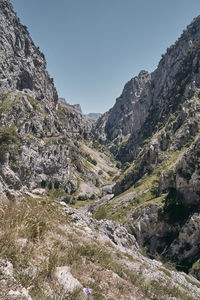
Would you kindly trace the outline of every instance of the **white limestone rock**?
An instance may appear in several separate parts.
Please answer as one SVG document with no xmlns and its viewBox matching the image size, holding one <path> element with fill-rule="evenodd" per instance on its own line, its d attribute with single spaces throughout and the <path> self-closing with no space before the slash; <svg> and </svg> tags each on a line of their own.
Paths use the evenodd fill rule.
<svg viewBox="0 0 200 300">
<path fill-rule="evenodd" d="M 79 281 L 75 278 L 74 278 L 70 272 L 70 269 L 66 266 L 60 266 L 62 267 L 57 267 L 54 274 L 55 278 L 58 282 L 64 289 L 66 293 L 72 293 L 77 289 L 82 287 L 82 286 Z"/>
</svg>

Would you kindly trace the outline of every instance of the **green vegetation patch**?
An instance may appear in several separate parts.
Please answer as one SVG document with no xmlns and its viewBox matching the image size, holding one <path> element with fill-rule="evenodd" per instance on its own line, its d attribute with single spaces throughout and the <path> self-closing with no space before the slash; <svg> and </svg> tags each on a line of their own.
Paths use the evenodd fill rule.
<svg viewBox="0 0 200 300">
<path fill-rule="evenodd" d="M 163 268 L 159 268 L 159 271 L 161 271 L 166 275 L 169 277 L 172 277 L 171 273 L 167 270 Z"/>
<path fill-rule="evenodd" d="M 9 127 L 5 127 L 1 126 L 0 129 L 0 151 L 8 150 L 10 145 L 15 144 L 18 142 L 19 138 L 19 136 L 17 132 L 15 127 L 13 126 Z"/>
<path fill-rule="evenodd" d="M 108 213 L 107 208 L 103 205 L 102 205 L 98 207 L 97 208 L 94 212 L 93 215 L 94 218 L 98 220 L 107 219 L 108 217 Z"/>
<path fill-rule="evenodd" d="M 200 279 L 200 259 L 198 259 L 192 266 L 191 271 L 190 269 L 190 274 L 197 278 L 199 281 Z"/>
<path fill-rule="evenodd" d="M 169 222 L 172 223 L 177 222 L 181 222 L 187 219 L 189 215 L 190 212 L 188 208 L 185 207 L 181 201 L 181 196 L 178 191 L 174 188 L 170 188 L 170 190 L 168 194 L 165 198 L 164 201 L 164 205 L 161 211 L 161 215 L 164 216 L 166 216 Z"/>
<path fill-rule="evenodd" d="M 185 277 L 186 281 L 192 284 L 193 285 L 194 285 L 199 288 L 200 288 L 200 283 L 197 282 L 193 280 L 186 276 Z M 198 278 L 197 277 L 197 279 L 198 279 Z"/>
<path fill-rule="evenodd" d="M 26 95 L 28 100 L 33 107 L 35 111 L 36 110 L 39 103 L 40 102 L 36 99 L 35 99 L 28 95 Z"/>
<path fill-rule="evenodd" d="M 2 112 L 9 110 L 13 103 L 13 100 L 11 98 L 11 93 L 7 93 L 4 97 L 2 101 L 0 103 L 0 113 L 4 113 Z"/>
</svg>

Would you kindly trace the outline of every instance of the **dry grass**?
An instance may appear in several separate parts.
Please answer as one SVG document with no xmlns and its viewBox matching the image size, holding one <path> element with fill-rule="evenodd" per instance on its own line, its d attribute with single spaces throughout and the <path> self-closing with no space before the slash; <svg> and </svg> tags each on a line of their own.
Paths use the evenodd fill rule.
<svg viewBox="0 0 200 300">
<path fill-rule="evenodd" d="M 155 299 L 163 299 L 158 297 L 160 293 L 166 295 L 175 293 L 182 296 L 181 292 L 177 289 L 158 285 L 154 282 L 145 283 L 141 275 L 129 270 L 123 263 L 124 259 L 134 262 L 130 255 L 126 255 L 116 250 L 107 243 L 106 245 L 101 244 L 96 237 L 90 238 L 86 235 L 81 235 L 77 228 L 65 214 L 62 207 L 57 203 L 50 199 L 34 199 L 28 198 L 20 203 L 12 203 L 2 200 L 0 204 L 0 258 L 4 259 L 6 258 L 14 265 L 14 276 L 18 282 L 28 289 L 33 299 L 50 300 L 48 288 L 52 291 L 55 299 L 81 300 L 83 295 L 80 289 L 75 291 L 70 295 L 66 295 L 63 289 L 56 281 L 54 275 L 55 268 L 59 266 L 68 266 L 73 276 L 78 279 L 82 286 L 89 286 L 94 292 L 95 300 L 111 299 L 150 299 L 149 297 L 153 295 Z M 26 272 L 30 267 L 34 268 L 36 272 Z M 19 241 L 27 241 L 24 245 Z M 184 297 L 180 299 L 193 299 Z"/>
</svg>

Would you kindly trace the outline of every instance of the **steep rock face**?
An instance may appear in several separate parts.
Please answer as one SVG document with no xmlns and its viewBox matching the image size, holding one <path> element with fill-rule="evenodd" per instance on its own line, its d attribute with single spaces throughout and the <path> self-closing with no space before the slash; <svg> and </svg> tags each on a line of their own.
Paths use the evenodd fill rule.
<svg viewBox="0 0 200 300">
<path fill-rule="evenodd" d="M 143 148 L 140 148 L 132 166 L 126 171 L 114 189 L 115 194 L 119 194 L 132 186 L 145 175 L 151 174 L 155 168 L 159 168 L 160 164 L 159 186 L 159 194 L 165 192 L 168 188 L 178 186 L 176 182 L 181 175 L 178 178 L 178 171 L 175 170 L 175 166 L 182 157 L 182 156 L 185 151 L 184 157 L 188 157 L 188 161 L 190 158 L 190 153 L 189 148 L 196 139 L 198 139 L 199 131 L 200 104 L 199 97 L 199 89 L 194 87 L 191 91 L 193 95 L 192 97 L 185 100 L 174 113 L 170 115 L 166 123 L 160 123 L 160 128 L 149 140 L 144 141 Z M 170 160 L 174 157 L 176 160 L 168 170 L 165 170 L 164 164 L 164 160 Z M 187 170 L 183 171 L 182 170 L 183 176 L 185 171 L 187 174 Z M 177 180 L 175 174 L 175 173 L 177 173 Z M 193 160 L 193 164 L 195 165 L 194 159 Z M 198 164 L 195 164 L 198 169 Z M 194 145 L 190 147 L 193 149 Z M 193 182 L 191 179 L 190 184 Z M 176 167 L 180 169 L 182 167 Z"/>
<path fill-rule="evenodd" d="M 101 142 L 106 143 L 107 141 L 111 141 L 117 146 L 123 143 L 123 139 L 128 135 L 133 132 L 137 133 L 144 121 L 151 103 L 149 99 L 146 102 L 146 98 L 148 93 L 148 88 L 144 89 L 144 88 L 151 78 L 151 75 L 146 71 L 141 71 L 138 76 L 131 79 L 125 86 L 121 96 L 117 98 L 116 102 L 114 106 L 98 120 L 95 129 L 95 133 L 97 132 L 99 134 L 98 136 Z M 116 147 L 112 148 L 116 151 Z"/>
<path fill-rule="evenodd" d="M 177 190 L 178 191 L 179 191 L 181 195 L 185 195 L 181 198 L 183 198 L 183 203 L 188 206 L 191 207 L 195 207 L 200 205 L 200 149 L 200 137 L 198 137 L 194 143 L 183 156 L 176 166 L 176 177 L 175 186 Z"/>
<path fill-rule="evenodd" d="M 173 261 L 180 270 L 189 271 L 194 263 L 200 258 L 199 248 L 199 242 L 200 232 L 199 228 L 200 222 L 200 218 L 199 213 L 192 214 L 183 222 L 172 222 L 164 216 L 159 213 L 162 209 L 160 204 L 148 204 L 143 208 L 135 209 L 126 225 L 136 238 L 139 244 L 148 249 L 149 253 L 153 256 L 157 254 L 161 255 L 165 259 Z"/>
<path fill-rule="evenodd" d="M 198 42 L 200 35 L 200 17 L 197 17 L 187 28 L 175 44 L 168 49 L 166 54 L 162 58 L 156 70 L 151 74 L 144 72 L 140 73 L 139 76 L 127 83 L 121 96 L 116 102 L 113 108 L 102 117 L 97 123 L 96 128 L 98 138 L 102 141 L 110 144 L 111 149 L 113 149 L 121 161 L 129 161 L 133 160 L 138 152 L 137 150 L 139 146 L 143 145 L 144 140 L 149 137 L 159 128 L 160 124 L 166 122 L 170 114 L 177 110 L 177 107 L 187 98 L 191 96 L 191 89 L 194 87 L 199 88 L 200 84 L 199 65 L 199 54 L 196 50 L 198 47 Z M 132 82 L 136 83 L 139 79 L 138 86 L 135 83 L 132 89 Z M 129 105 L 132 100 L 133 105 Z M 112 144 L 117 144 L 117 149 L 114 145 Z"/>
<path fill-rule="evenodd" d="M 0 7 L 0 93 L 4 94 L 13 90 L 21 90 L 19 91 L 27 90 L 31 91 L 33 97 L 43 101 L 48 100 L 48 105 L 54 105 L 57 101 L 57 93 L 53 83 L 53 79 L 50 78 L 46 70 L 46 61 L 44 55 L 40 52 L 39 48 L 35 46 L 25 26 L 21 25 L 19 20 L 13 10 L 12 6 L 8 0 L 1 0 Z"/>
<path fill-rule="evenodd" d="M 52 189 L 61 189 L 67 193 L 74 193 L 78 187 L 79 180 L 90 183 L 95 186 L 98 179 L 98 175 L 94 169 L 86 164 L 87 159 L 87 155 L 82 149 L 82 143 L 90 138 L 90 129 L 93 123 L 82 114 L 77 112 L 75 109 L 65 104 L 58 103 L 53 111 L 45 104 L 27 94 L 18 91 L 14 91 L 1 96 L 0 105 L 0 194 L 5 194 L 10 197 L 20 191 L 19 198 L 25 192 L 39 193 L 43 194 Z"/>
</svg>

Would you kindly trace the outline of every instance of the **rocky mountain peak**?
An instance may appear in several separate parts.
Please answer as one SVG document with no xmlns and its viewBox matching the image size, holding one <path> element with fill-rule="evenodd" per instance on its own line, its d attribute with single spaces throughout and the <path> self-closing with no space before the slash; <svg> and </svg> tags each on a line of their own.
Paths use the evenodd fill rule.
<svg viewBox="0 0 200 300">
<path fill-rule="evenodd" d="M 82 109 L 80 104 L 74 104 L 73 106 L 75 110 L 82 114 Z"/>
<path fill-rule="evenodd" d="M 122 94 L 116 101 L 122 100 L 121 101 L 123 102 L 129 100 L 133 101 L 138 99 L 141 95 L 141 93 L 143 89 L 145 84 L 151 79 L 151 75 L 147 72 L 149 71 L 142 70 L 138 75 L 138 76 L 132 78 L 125 86 L 123 90 Z"/>
<path fill-rule="evenodd" d="M 144 92 L 145 88 L 151 80 L 151 74 L 146 71 L 142 70 L 138 75 L 127 82 L 120 97 L 116 99 L 115 105 L 97 121 L 96 127 L 94 133 L 97 137 L 99 137 L 102 142 L 111 141 L 117 146 L 123 142 L 131 132 L 140 128 L 142 121 L 147 112 L 149 105 L 150 101 L 145 99 L 147 92 Z M 141 110 L 143 117 L 142 119 L 138 114 L 138 110 Z M 144 99 L 142 106 L 140 105 L 141 99 L 145 98 Z M 114 145 L 113 151 L 116 152 Z"/>
</svg>

